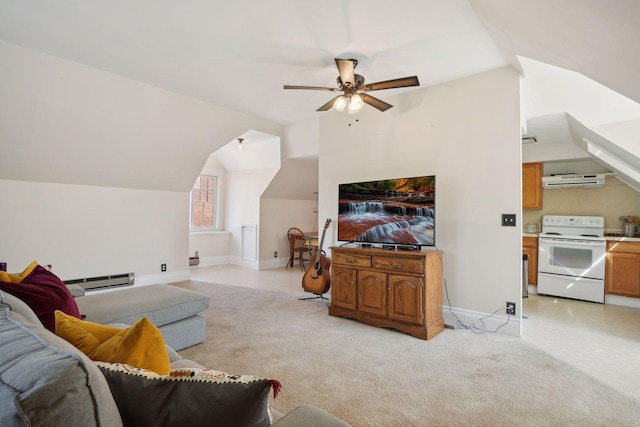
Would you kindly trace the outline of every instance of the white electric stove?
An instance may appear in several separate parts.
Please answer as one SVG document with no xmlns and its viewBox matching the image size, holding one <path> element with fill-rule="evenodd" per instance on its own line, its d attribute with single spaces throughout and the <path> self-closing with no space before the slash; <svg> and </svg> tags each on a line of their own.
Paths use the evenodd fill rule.
<svg viewBox="0 0 640 427">
<path fill-rule="evenodd" d="M 542 294 L 595 302 L 604 303 L 604 274 L 606 250 L 606 242 L 604 236 L 604 218 L 597 216 L 544 215 L 542 222 L 542 231 L 539 236 L 538 267 L 538 293 Z"/>
</svg>

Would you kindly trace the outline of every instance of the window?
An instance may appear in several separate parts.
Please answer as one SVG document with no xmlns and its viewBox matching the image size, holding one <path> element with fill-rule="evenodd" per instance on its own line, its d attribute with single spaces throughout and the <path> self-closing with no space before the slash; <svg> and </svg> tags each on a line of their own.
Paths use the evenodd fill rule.
<svg viewBox="0 0 640 427">
<path fill-rule="evenodd" d="M 191 193 L 191 205 L 190 226 L 192 230 L 213 229 L 218 229 L 217 218 L 217 188 L 218 176 L 201 175 L 197 178 Z"/>
</svg>

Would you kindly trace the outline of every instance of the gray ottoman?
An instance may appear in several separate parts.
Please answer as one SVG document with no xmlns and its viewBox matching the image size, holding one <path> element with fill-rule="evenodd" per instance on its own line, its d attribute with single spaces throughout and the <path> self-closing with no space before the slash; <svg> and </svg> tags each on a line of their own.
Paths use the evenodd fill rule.
<svg viewBox="0 0 640 427">
<path fill-rule="evenodd" d="M 209 308 L 210 298 L 203 294 L 169 285 L 159 284 L 157 285 L 139 286 L 116 291 L 87 295 L 75 298 L 81 314 L 86 316 L 85 320 L 103 324 L 118 323 L 132 324 L 141 318 L 146 316 L 152 323 L 158 327 L 166 343 L 176 351 L 205 341 L 205 319 L 197 314 Z"/>
</svg>

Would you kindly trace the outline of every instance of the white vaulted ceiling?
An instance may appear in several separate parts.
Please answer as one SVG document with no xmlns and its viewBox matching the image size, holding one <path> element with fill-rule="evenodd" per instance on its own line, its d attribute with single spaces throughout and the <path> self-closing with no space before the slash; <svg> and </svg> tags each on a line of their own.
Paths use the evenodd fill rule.
<svg viewBox="0 0 640 427">
<path fill-rule="evenodd" d="M 354 57 L 360 61 L 358 70 L 370 82 L 417 74 L 423 87 L 466 76 L 511 63 L 517 67 L 517 54 L 577 71 L 640 102 L 640 87 L 637 83 L 640 58 L 636 44 L 639 39 L 640 2 L 629 0 L 606 2 L 599 0 L 538 0 L 403 0 L 392 2 L 381 0 L 265 1 L 261 0 L 176 2 L 148 0 L 118 1 L 94 1 L 0 0 L 0 40 L 53 55 L 283 124 L 296 122 L 313 116 L 316 109 L 330 98 L 331 93 L 282 90 L 284 84 L 334 87 L 337 73 L 333 57 Z M 413 88 L 376 92 L 381 99 Z"/>
<path fill-rule="evenodd" d="M 232 2 L 211 1 L 181 2 L 146 0 L 122 1 L 71 1 L 51 3 L 45 0 L 1 0 L 0 5 L 0 39 L 23 47 L 50 54 L 183 94 L 228 108 L 245 112 L 280 123 L 292 123 L 312 116 L 317 108 L 332 97 L 328 92 L 284 92 L 283 84 L 334 86 L 337 72 L 333 57 L 355 57 L 361 61 L 358 69 L 370 82 L 418 74 L 423 85 L 431 85 L 504 65 L 508 61 L 499 51 L 466 0 L 410 1 L 376 1 L 330 0 L 303 2 L 292 0 L 269 1 L 255 0 Z"/>
<path fill-rule="evenodd" d="M 370 82 L 417 75 L 422 87 L 376 91 L 375 96 L 382 99 L 507 65 L 522 69 L 518 55 L 576 71 L 636 101 L 640 101 L 640 50 L 636 48 L 640 35 L 640 2 L 636 0 L 535 0 L 400 0 L 393 2 L 378 0 L 291 0 L 193 1 L 179 2 L 164 0 L 70 0 L 56 3 L 47 0 L 0 0 L 0 41 L 64 59 L 282 125 L 297 123 L 324 113 L 314 111 L 335 95 L 326 91 L 283 91 L 284 84 L 335 87 L 337 74 L 334 57 L 359 59 L 357 71 Z M 96 141 L 97 159 L 86 161 L 86 176 L 95 171 L 95 166 L 119 144 L 159 157 L 167 151 L 162 170 L 168 170 L 180 151 L 194 157 L 184 164 L 190 167 L 213 151 L 203 145 L 196 153 L 177 147 L 155 150 L 166 139 L 168 143 L 180 139 L 181 128 L 174 139 L 161 135 L 148 147 L 144 141 L 126 141 L 136 135 L 123 131 L 121 141 Z M 227 131 L 217 143 L 220 147 L 249 129 Z M 121 186 L 115 176 L 108 181 L 83 179 L 85 183 Z M 72 178 L 43 177 L 30 178 L 63 182 Z M 154 189 L 154 182 L 133 185 Z M 176 188 L 188 188 L 188 176 Z M 613 120 L 585 124 L 605 125 Z M 33 152 L 39 148 L 24 146 Z"/>
<path fill-rule="evenodd" d="M 332 97 L 329 92 L 283 91 L 284 84 L 334 87 L 337 73 L 333 57 L 353 57 L 361 61 L 357 69 L 370 82 L 417 74 L 423 88 L 508 64 L 518 65 L 515 55 L 525 56 L 577 71 L 640 102 L 640 87 L 637 83 L 640 59 L 636 44 L 639 39 L 640 2 L 629 0 L 606 2 L 599 0 L 538 0 L 403 0 L 392 2 L 381 0 L 265 1 L 261 0 L 174 2 L 164 0 L 94 1 L 0 0 L 0 40 L 53 55 L 283 124 L 296 122 L 313 116 L 317 108 Z M 376 92 L 381 99 L 413 88 Z"/>
</svg>

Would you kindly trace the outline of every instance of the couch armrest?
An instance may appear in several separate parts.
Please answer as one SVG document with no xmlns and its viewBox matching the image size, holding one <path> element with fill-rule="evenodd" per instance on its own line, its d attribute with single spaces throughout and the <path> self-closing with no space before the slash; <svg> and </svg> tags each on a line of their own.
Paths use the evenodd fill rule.
<svg viewBox="0 0 640 427">
<path fill-rule="evenodd" d="M 78 285 L 70 284 L 71 285 L 66 285 L 69 290 L 74 298 L 84 296 L 85 294 L 84 288 Z"/>
</svg>

